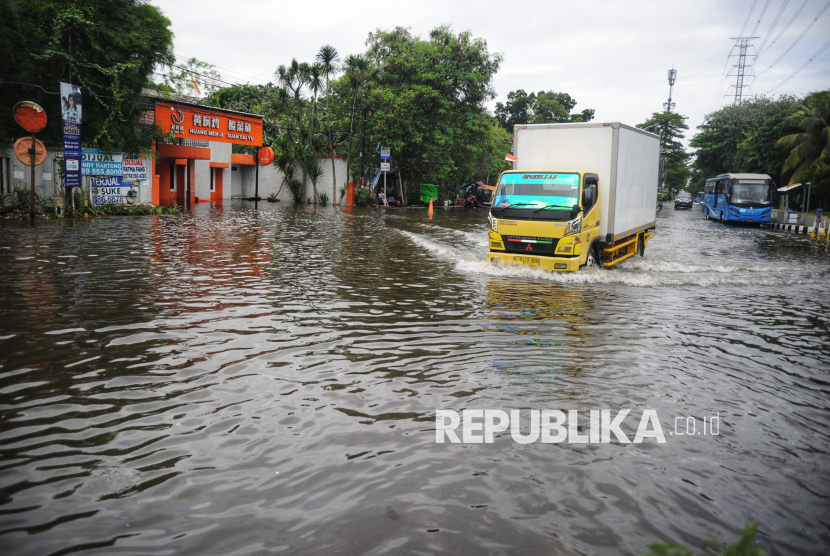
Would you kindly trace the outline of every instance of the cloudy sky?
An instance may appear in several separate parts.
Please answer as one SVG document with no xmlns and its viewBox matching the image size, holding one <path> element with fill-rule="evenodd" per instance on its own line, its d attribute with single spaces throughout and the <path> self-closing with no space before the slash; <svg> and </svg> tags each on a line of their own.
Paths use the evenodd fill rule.
<svg viewBox="0 0 830 556">
<path fill-rule="evenodd" d="M 268 0 L 152 0 L 172 22 L 175 52 L 181 61 L 194 56 L 213 65 L 230 82 L 264 83 L 273 80 L 274 68 L 295 58 L 311 62 L 322 44 L 332 44 L 342 56 L 364 51 L 368 32 L 402 26 L 423 37 L 433 28 L 447 23 L 456 31 L 470 30 L 475 36 L 485 38 L 491 51 L 501 53 L 505 59 L 493 85 L 502 103 L 509 92 L 520 88 L 529 91 L 551 90 L 566 92 L 578 101 L 576 109 L 595 108 L 597 120 L 637 124 L 661 109 L 668 96 L 667 71 L 673 66 L 678 72 L 673 97 L 677 112 L 687 116 L 692 132 L 707 113 L 734 100 L 734 78 L 724 77 L 738 58 L 728 58 L 736 36 L 756 36 L 754 52 L 763 47 L 753 64 L 756 78 L 747 80 L 752 94 L 799 94 L 830 88 L 830 0 L 732 0 L 648 1 L 644 0 L 492 1 L 421 0 L 408 2 L 371 0 L 287 2 Z"/>
</svg>

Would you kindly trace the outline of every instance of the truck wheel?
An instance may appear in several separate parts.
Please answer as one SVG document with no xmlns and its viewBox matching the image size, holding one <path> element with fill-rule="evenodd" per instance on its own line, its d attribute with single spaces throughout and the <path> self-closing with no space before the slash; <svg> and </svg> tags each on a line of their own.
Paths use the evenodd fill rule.
<svg viewBox="0 0 830 556">
<path fill-rule="evenodd" d="M 642 234 L 639 236 L 638 243 L 638 252 L 641 257 L 645 256 L 644 255 L 645 244 L 644 240 L 644 236 Z"/>
<path fill-rule="evenodd" d="M 586 268 L 600 268 L 600 265 L 598 253 L 598 249 L 596 245 L 593 245 L 589 251 L 586 260 Z"/>
</svg>

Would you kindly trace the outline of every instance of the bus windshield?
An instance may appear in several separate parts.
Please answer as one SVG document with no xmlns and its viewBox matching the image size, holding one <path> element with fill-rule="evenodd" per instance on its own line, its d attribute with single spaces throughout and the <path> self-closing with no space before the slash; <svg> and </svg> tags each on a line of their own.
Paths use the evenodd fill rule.
<svg viewBox="0 0 830 556">
<path fill-rule="evenodd" d="M 731 194 L 729 200 L 731 204 L 752 204 L 769 205 L 770 201 L 771 189 L 768 180 L 732 180 L 731 185 Z"/>
<path fill-rule="evenodd" d="M 499 182 L 493 203 L 494 207 L 508 207 L 537 209 L 548 208 L 569 209 L 578 204 L 580 175 L 575 173 L 504 173 Z"/>
</svg>

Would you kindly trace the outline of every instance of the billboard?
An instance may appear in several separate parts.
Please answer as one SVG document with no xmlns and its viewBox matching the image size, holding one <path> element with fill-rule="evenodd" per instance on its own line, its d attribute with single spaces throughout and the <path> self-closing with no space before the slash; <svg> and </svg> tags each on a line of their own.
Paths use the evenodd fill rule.
<svg viewBox="0 0 830 556">
<path fill-rule="evenodd" d="M 82 148 L 81 169 L 83 175 L 121 176 L 123 172 L 123 154 L 119 151 L 115 151 L 109 152 L 105 150 L 92 148 Z"/>
<path fill-rule="evenodd" d="M 155 121 L 165 134 L 172 133 L 177 138 L 203 140 L 255 146 L 261 146 L 263 138 L 263 120 L 256 117 L 223 112 L 200 107 L 191 107 L 184 105 L 161 103 L 157 103 L 155 107 Z"/>
<path fill-rule="evenodd" d="M 134 203 L 138 197 L 138 193 L 139 181 L 127 180 L 121 177 L 115 176 L 113 177 L 95 177 L 90 179 L 92 190 L 92 203 L 99 206 L 108 203 Z"/>
<path fill-rule="evenodd" d="M 82 99 L 80 87 L 65 83 L 60 83 L 60 96 L 62 120 L 62 130 L 64 154 L 64 187 L 81 187 L 81 157 Z"/>
</svg>

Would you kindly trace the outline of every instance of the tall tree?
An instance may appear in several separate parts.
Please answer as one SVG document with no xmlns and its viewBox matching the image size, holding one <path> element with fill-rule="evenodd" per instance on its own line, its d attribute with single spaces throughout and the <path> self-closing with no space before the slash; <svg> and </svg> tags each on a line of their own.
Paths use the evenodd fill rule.
<svg viewBox="0 0 830 556">
<path fill-rule="evenodd" d="M 663 174 L 670 194 L 678 191 L 687 187 L 690 175 L 689 161 L 692 156 L 686 151 L 681 142 L 684 137 L 684 131 L 689 129 L 686 123 L 687 117 L 673 112 L 655 112 L 649 120 L 637 125 L 638 128 L 646 129 L 660 136 L 660 143 L 663 160 Z"/>
<path fill-rule="evenodd" d="M 740 171 L 740 162 L 738 156 L 738 146 L 754 131 L 761 126 L 770 118 L 791 106 L 797 99 L 792 96 L 782 96 L 776 99 L 760 96 L 740 103 L 726 106 L 705 116 L 704 121 L 698 128 L 698 133 L 691 139 L 690 144 L 695 150 L 692 171 L 691 191 L 701 191 L 706 179 L 728 172 Z"/>
<path fill-rule="evenodd" d="M 593 109 L 586 109 L 579 113 L 571 113 L 578 102 L 568 94 L 551 91 L 527 94 L 523 89 L 508 93 L 506 104 L 496 103 L 495 115 L 503 128 L 512 133 L 514 125 L 521 124 L 584 122 L 592 120 L 595 112 Z"/>
<path fill-rule="evenodd" d="M 140 124 L 146 107 L 142 98 L 142 89 L 148 85 L 155 66 L 173 63 L 172 34 L 169 21 L 158 8 L 140 0 L 98 0 L 94 2 L 68 2 L 61 0 L 0 0 L 2 14 L 0 71 L 0 106 L 9 107 L 22 100 L 35 101 L 45 109 L 48 117 L 48 127 L 38 135 L 48 145 L 61 145 L 61 112 L 56 92 L 60 81 L 68 82 L 71 63 L 72 82 L 82 88 L 83 104 L 84 143 L 116 150 L 147 151 L 153 136 L 153 127 Z M 8 143 L 20 135 L 22 131 L 11 117 L 0 118 L 0 142 Z"/>
<path fill-rule="evenodd" d="M 328 145 L 332 168 L 332 202 L 337 202 L 337 189 L 333 139 L 332 132 L 330 100 L 331 93 L 330 82 L 331 76 L 338 71 L 339 56 L 337 50 L 332 46 L 326 45 L 321 48 L 316 57 L 317 63 L 320 65 L 325 77 L 326 109 L 327 129 Z"/>
<path fill-rule="evenodd" d="M 776 144 L 788 150 L 790 154 L 784 162 L 782 171 L 790 176 L 789 184 L 800 182 L 810 169 L 821 169 L 830 165 L 830 90 L 811 94 L 799 106 L 794 107 L 795 112 L 785 120 L 788 125 L 799 128 L 800 132 L 791 134 L 781 138 Z"/>
</svg>

